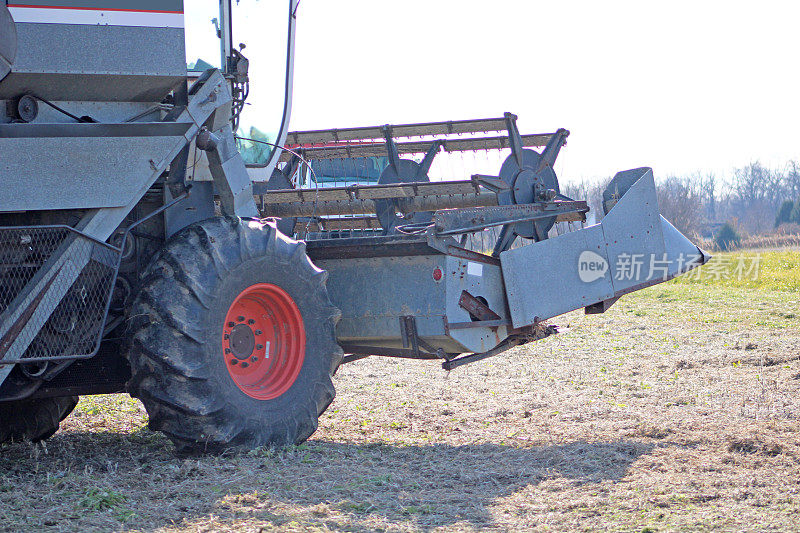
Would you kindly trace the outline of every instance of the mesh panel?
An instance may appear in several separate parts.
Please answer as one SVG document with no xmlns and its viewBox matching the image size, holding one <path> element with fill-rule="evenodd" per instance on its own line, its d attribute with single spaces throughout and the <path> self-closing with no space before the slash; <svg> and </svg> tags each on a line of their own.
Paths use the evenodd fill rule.
<svg viewBox="0 0 800 533">
<path fill-rule="evenodd" d="M 26 285 L 37 283 L 37 275 L 45 264 L 53 265 L 57 273 L 44 291 L 39 291 L 32 305 L 28 305 L 7 336 L 23 340 L 29 346 L 19 359 L 9 352 L 3 359 L 4 363 L 38 360 L 53 360 L 88 357 L 95 353 L 101 337 L 107 310 L 119 265 L 119 251 L 101 243 L 96 242 L 68 227 L 49 227 L 26 227 L 0 228 L 0 316 L 7 320 L 27 294 Z M 28 323 L 36 323 L 42 317 L 36 309 L 39 300 L 39 309 L 47 309 L 58 304 L 38 333 L 35 328 L 23 328 Z M 68 249 L 66 260 L 61 258 Z"/>
</svg>

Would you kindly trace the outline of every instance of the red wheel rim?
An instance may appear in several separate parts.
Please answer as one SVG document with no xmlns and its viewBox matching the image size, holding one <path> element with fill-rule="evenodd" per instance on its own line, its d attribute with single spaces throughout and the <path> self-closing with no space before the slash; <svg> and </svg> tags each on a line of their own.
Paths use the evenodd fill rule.
<svg viewBox="0 0 800 533">
<path fill-rule="evenodd" d="M 293 299 L 282 289 L 276 285 L 262 283 L 251 286 L 241 292 L 233 301 L 226 316 L 223 329 L 222 350 L 225 364 L 233 380 L 242 392 L 255 399 L 264 400 L 275 399 L 287 391 L 296 380 L 304 361 L 306 336 L 301 314 Z"/>
</svg>

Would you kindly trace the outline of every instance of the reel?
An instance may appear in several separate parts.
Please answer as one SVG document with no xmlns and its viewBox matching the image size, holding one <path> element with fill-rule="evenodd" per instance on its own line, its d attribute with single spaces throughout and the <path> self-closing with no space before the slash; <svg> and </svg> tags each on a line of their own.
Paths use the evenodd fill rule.
<svg viewBox="0 0 800 533">
<path fill-rule="evenodd" d="M 350 184 L 338 187 L 318 187 L 313 198 L 299 190 L 294 195 L 291 177 L 300 164 L 294 156 L 282 156 L 283 170 L 275 170 L 261 199 L 262 215 L 268 217 L 285 217 L 288 226 L 295 226 L 289 218 L 310 220 L 318 226 L 320 232 L 307 234 L 311 239 L 341 237 L 358 230 L 363 235 L 406 233 L 420 234 L 428 230 L 433 223 L 435 213 L 450 209 L 467 208 L 529 206 L 525 209 L 498 211 L 514 214 L 502 228 L 493 250 L 496 256 L 509 248 L 517 237 L 539 241 L 545 239 L 560 215 L 556 206 L 545 205 L 558 200 L 570 200 L 562 195 L 553 166 L 569 134 L 564 128 L 550 134 L 519 135 L 514 114 L 507 113 L 499 118 L 296 132 L 288 134 L 288 147 L 298 151 L 307 160 L 358 160 L 373 158 L 383 166 L 376 184 Z M 452 153 L 497 151 L 510 148 L 511 153 L 502 163 L 498 176 L 471 175 L 469 180 L 431 181 L 429 175 L 434 160 L 440 152 Z M 507 134 L 498 137 L 478 136 L 474 134 L 503 131 Z M 400 155 L 425 154 L 420 163 Z M 520 212 L 537 213 L 538 216 L 520 217 Z M 543 147 L 540 153 L 530 147 Z"/>
<path fill-rule="evenodd" d="M 391 126 L 384 126 L 386 144 L 389 155 L 389 164 L 382 173 L 377 184 L 382 185 L 405 183 L 429 183 L 430 179 L 428 175 L 432 164 L 442 145 L 441 141 L 434 141 L 421 162 L 419 163 L 409 159 L 400 159 L 397 147 L 392 137 Z M 392 200 L 376 200 L 376 214 L 385 235 L 395 231 L 398 226 L 409 224 L 417 225 L 430 223 L 433 219 L 433 212 L 416 212 L 398 216 L 397 203 Z"/>
<path fill-rule="evenodd" d="M 561 195 L 558 179 L 553 167 L 563 145 L 569 135 L 569 130 L 560 129 L 551 137 L 541 154 L 533 150 L 523 148 L 522 142 L 516 124 L 516 117 L 507 113 L 506 118 L 512 152 L 504 162 L 498 177 L 509 186 L 510 192 L 498 196 L 500 205 L 509 205 L 530 204 L 540 202 L 550 202 L 557 198 L 567 199 Z M 549 231 L 555 224 L 557 217 L 548 218 L 504 226 L 492 254 L 496 256 L 510 248 L 517 236 L 540 241 L 546 239 Z"/>
</svg>

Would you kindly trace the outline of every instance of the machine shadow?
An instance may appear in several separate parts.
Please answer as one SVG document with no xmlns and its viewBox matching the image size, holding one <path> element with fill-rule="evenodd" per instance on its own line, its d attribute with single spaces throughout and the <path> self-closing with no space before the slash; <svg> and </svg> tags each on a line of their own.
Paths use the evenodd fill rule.
<svg viewBox="0 0 800 533">
<path fill-rule="evenodd" d="M 93 480 L 124 494 L 137 519 L 124 525 L 137 529 L 152 530 L 182 524 L 201 524 L 212 515 L 220 522 L 251 520 L 278 525 L 298 519 L 335 529 L 371 529 L 370 520 L 410 523 L 421 529 L 468 524 L 480 528 L 496 524 L 491 508 L 500 500 L 550 478 L 571 484 L 595 483 L 621 480 L 636 459 L 651 452 L 656 445 L 635 441 L 599 442 L 578 441 L 564 444 L 521 448 L 490 443 L 458 446 L 442 444 L 420 445 L 397 445 L 377 443 L 353 444 L 318 440 L 282 451 L 262 449 L 240 454 L 179 459 L 163 437 L 143 429 L 126 434 L 85 432 L 63 433 L 47 443 L 47 453 L 34 452 L 34 445 L 13 445 L 0 452 L 0 468 L 8 474 L 33 471 L 43 485 L 52 471 L 92 472 Z M 31 493 L 31 506 L 40 495 Z M 530 501 L 531 509 L 536 509 L 537 501 Z"/>
</svg>

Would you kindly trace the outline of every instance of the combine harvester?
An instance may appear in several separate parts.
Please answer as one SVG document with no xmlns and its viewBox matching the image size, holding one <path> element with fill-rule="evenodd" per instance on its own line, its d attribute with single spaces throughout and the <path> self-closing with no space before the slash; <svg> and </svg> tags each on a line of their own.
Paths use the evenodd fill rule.
<svg viewBox="0 0 800 533">
<path fill-rule="evenodd" d="M 26 0 L 24 5 L 0 3 L 0 253 L 0 441 L 51 437 L 82 395 L 127 391 L 145 404 L 152 428 L 166 433 L 183 453 L 301 442 L 315 432 L 318 418 L 335 397 L 331 377 L 341 364 L 372 356 L 436 360 L 449 370 L 552 334 L 545 320 L 578 308 L 601 313 L 622 295 L 671 278 L 705 262 L 708 257 L 659 215 L 652 170 L 644 168 L 619 173 L 605 192 L 603 222 L 552 238 L 551 229 L 557 221 L 584 221 L 588 206 L 561 194 L 553 166 L 569 132 L 521 136 L 513 114 L 491 119 L 288 133 L 297 0 L 194 2 L 184 15 L 182 0 Z M 388 161 L 377 184 L 336 187 L 292 186 L 323 160 L 377 157 Z M 496 176 L 476 175 L 462 181 L 430 181 L 427 175 L 437 153 L 486 150 L 511 151 Z M 235 134 L 269 100 L 258 88 L 263 79 L 279 79 L 276 142 L 238 139 Z M 267 60 L 278 51 L 280 67 L 264 74 L 251 67 L 240 41 Z M 284 42 L 265 51 L 245 35 L 254 20 L 261 35 L 277 35 Z M 614 276 L 614 266 L 638 257 L 646 263 L 635 276 Z M 470 249 L 469 235 L 487 235 L 497 229 L 490 249 Z M 264 146 L 262 161 L 244 161 L 245 147 Z M 206 54 L 187 73 L 186 46 Z"/>
</svg>

